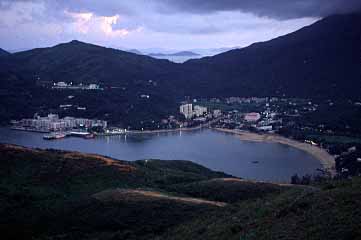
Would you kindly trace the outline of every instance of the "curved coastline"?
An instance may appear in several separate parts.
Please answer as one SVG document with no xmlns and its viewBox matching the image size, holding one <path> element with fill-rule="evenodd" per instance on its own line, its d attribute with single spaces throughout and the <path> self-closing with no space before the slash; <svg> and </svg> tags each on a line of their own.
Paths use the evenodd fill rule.
<svg viewBox="0 0 361 240">
<path fill-rule="evenodd" d="M 333 175 L 335 175 L 335 158 L 324 149 L 320 147 L 301 142 L 291 139 L 275 134 L 259 134 L 246 131 L 218 128 L 211 128 L 214 130 L 222 132 L 234 134 L 239 136 L 240 140 L 247 141 L 258 142 L 262 142 L 277 143 L 287 145 L 298 149 L 307 152 L 318 160 L 319 160 L 324 169 L 329 171 Z"/>
<path fill-rule="evenodd" d="M 292 147 L 296 148 L 307 153 L 311 155 L 318 160 L 322 164 L 322 168 L 330 172 L 333 176 L 336 174 L 335 165 L 335 158 L 324 149 L 317 146 L 313 146 L 309 144 L 288 138 L 282 136 L 277 134 L 271 134 L 267 133 L 263 134 L 253 133 L 248 131 L 242 130 L 219 128 L 213 128 L 209 126 L 209 124 L 202 125 L 190 128 L 163 129 L 155 130 L 146 130 L 142 131 L 138 130 L 131 130 L 126 132 L 125 134 L 133 134 L 137 135 L 146 134 L 156 134 L 176 132 L 187 131 L 194 131 L 202 129 L 209 129 L 225 133 L 233 134 L 238 136 L 240 140 L 244 141 L 259 142 L 277 143 L 286 145 Z"/>
<path fill-rule="evenodd" d="M 133 131 L 128 131 L 127 134 L 144 134 L 165 133 L 183 131 L 191 131 L 198 130 L 204 128 L 208 128 L 216 131 L 238 135 L 241 141 L 261 142 L 276 143 L 282 144 L 299 149 L 311 155 L 319 161 L 324 169 L 328 171 L 333 175 L 337 174 L 336 173 L 335 168 L 335 158 L 324 149 L 318 146 L 313 146 L 309 144 L 288 138 L 282 136 L 277 134 L 268 134 L 270 133 L 263 134 L 253 133 L 248 131 L 231 129 L 217 128 L 211 128 L 208 124 L 204 124 L 206 125 L 189 128 L 165 129 L 159 130 Z"/>
</svg>

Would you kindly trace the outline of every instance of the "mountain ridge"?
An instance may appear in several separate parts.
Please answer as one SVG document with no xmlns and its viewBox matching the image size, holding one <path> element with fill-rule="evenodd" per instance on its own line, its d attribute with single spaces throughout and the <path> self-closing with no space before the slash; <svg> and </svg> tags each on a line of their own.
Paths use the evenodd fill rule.
<svg viewBox="0 0 361 240">
<path fill-rule="evenodd" d="M 74 82 L 91 81 L 108 85 L 120 83 L 114 79 L 122 79 L 127 82 L 136 80 L 157 79 L 166 83 L 171 79 L 179 91 L 180 95 L 211 96 L 251 95 L 305 96 L 310 95 L 324 97 L 331 97 L 335 95 L 340 95 L 339 86 L 343 91 L 342 97 L 350 92 L 355 95 L 353 88 L 344 86 L 353 84 L 360 85 L 357 80 L 361 74 L 358 65 L 358 55 L 354 48 L 360 47 L 361 32 L 356 24 L 361 24 L 361 14 L 350 14 L 348 15 L 337 15 L 326 18 L 292 33 L 268 41 L 256 43 L 244 48 L 232 50 L 210 57 L 189 60 L 182 64 L 173 63 L 166 60 L 155 59 L 149 56 L 133 54 L 125 51 L 74 41 L 57 45 L 51 48 L 42 48 L 13 54 L 9 56 L 9 61 L 34 74 L 41 74 L 40 78 L 55 81 L 64 81 L 65 78 Z M 351 83 L 345 84 L 339 78 L 346 78 Z M 74 56 L 74 52 L 78 52 L 78 56 Z"/>
<path fill-rule="evenodd" d="M 213 95 L 217 92 L 228 92 L 232 95 L 243 88 L 249 91 L 250 96 L 258 91 L 260 95 L 268 95 L 307 96 L 324 96 L 328 97 L 340 94 L 339 88 L 346 82 L 336 79 L 337 76 L 341 78 L 343 73 L 348 75 L 348 81 L 359 86 L 359 77 L 361 73 L 358 66 L 358 57 L 356 49 L 360 47 L 361 30 L 357 26 L 361 25 L 361 14 L 352 14 L 350 15 L 337 15 L 323 19 L 311 25 L 289 34 L 272 40 L 253 44 L 248 47 L 229 51 L 212 57 L 190 60 L 185 63 L 195 77 L 188 82 L 193 83 L 195 78 L 204 83 L 207 82 L 219 87 L 214 89 L 207 95 Z M 353 96 L 358 94 L 351 88 L 345 88 L 345 92 L 351 92 Z M 341 84 L 333 89 L 326 85 Z M 263 84 L 266 88 L 254 88 L 262 86 Z M 195 87 L 189 85 L 190 89 Z M 294 79 L 291 83 L 290 79 Z"/>
<path fill-rule="evenodd" d="M 1 48 L 0 49 L 0 57 L 9 55 L 12 54 L 8 52 Z"/>
<path fill-rule="evenodd" d="M 294 32 L 272 40 L 253 44 L 247 47 L 233 50 L 210 57 L 189 60 L 181 64 L 115 49 L 74 41 L 57 45 L 49 48 L 40 48 L 12 54 L 0 58 L 0 76 L 3 99 L 0 110 L 6 117 L 2 121 L 30 116 L 40 108 L 53 109 L 64 103 L 62 93 L 42 88 L 44 83 L 51 86 L 54 82 L 72 82 L 76 84 L 100 84 L 106 91 L 90 96 L 83 93 L 80 101 L 90 105 L 88 117 L 95 117 L 118 123 L 131 124 L 135 118 L 155 122 L 167 116 L 177 114 L 177 106 L 187 96 L 194 98 L 226 97 L 237 96 L 244 97 L 261 96 L 316 98 L 326 99 L 337 98 L 359 99 L 359 89 L 361 89 L 361 70 L 359 62 L 359 53 L 361 49 L 361 14 L 348 14 L 329 17 Z M 25 109 L 26 114 L 19 113 L 29 101 L 31 107 Z M 53 95 L 51 104 L 45 98 L 46 94 Z M 28 94 L 21 95 L 17 89 L 24 88 Z M 145 94 L 151 97 L 146 101 L 139 97 Z M 6 99 L 16 102 L 8 105 Z M 95 101 L 88 101 L 91 97 Z"/>
<path fill-rule="evenodd" d="M 67 43 L 63 43 L 53 46 L 55 47 L 39 48 L 13 54 L 9 60 L 12 61 L 15 68 L 38 75 L 42 79 L 48 81 L 63 81 L 67 82 L 71 81 L 77 83 L 87 83 L 91 82 L 101 84 L 118 86 L 138 79 L 152 79 L 155 75 L 165 71 L 163 69 L 172 64 L 167 60 L 156 60 L 150 57 L 136 54 L 116 49 L 103 47 L 74 40 Z M 119 82 L 119 79 L 126 80 L 126 82 Z M 137 70 L 134 69 L 136 66 Z"/>
<path fill-rule="evenodd" d="M 151 53 L 147 55 L 149 56 L 201 56 L 200 54 L 190 51 L 179 51 L 181 52 L 171 53 Z"/>
</svg>

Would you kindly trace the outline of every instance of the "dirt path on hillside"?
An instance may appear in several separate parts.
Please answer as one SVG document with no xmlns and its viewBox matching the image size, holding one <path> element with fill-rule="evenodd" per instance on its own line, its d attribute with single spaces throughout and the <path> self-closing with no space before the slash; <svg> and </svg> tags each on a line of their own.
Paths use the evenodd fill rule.
<svg viewBox="0 0 361 240">
<path fill-rule="evenodd" d="M 170 196 L 163 193 L 158 192 L 154 191 L 149 191 L 133 189 L 109 189 L 111 190 L 106 190 L 93 195 L 94 198 L 100 201 L 107 202 L 114 202 L 127 200 L 132 201 L 158 200 L 163 200 L 161 199 L 175 201 L 186 203 L 195 204 L 202 204 L 211 205 L 219 207 L 223 207 L 227 205 L 226 203 L 222 202 L 212 201 L 196 198 L 184 197 Z"/>
<path fill-rule="evenodd" d="M 320 191 L 320 188 L 314 186 L 306 185 L 301 185 L 286 183 L 280 183 L 261 181 L 250 180 L 235 178 L 215 178 L 208 181 L 216 181 L 231 182 L 235 182 L 259 184 L 269 184 L 276 185 L 282 187 L 293 188 L 302 189 L 307 191 L 315 192 Z"/>
</svg>

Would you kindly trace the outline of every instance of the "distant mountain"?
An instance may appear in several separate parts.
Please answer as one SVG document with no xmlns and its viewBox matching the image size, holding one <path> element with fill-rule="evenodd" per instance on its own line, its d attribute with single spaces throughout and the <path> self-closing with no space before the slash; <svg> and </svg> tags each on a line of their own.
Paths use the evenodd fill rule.
<svg viewBox="0 0 361 240">
<path fill-rule="evenodd" d="M 144 55 L 142 52 L 136 49 L 130 49 L 125 51 L 129 52 L 140 55 Z"/>
<path fill-rule="evenodd" d="M 8 50 L 8 52 L 13 53 L 21 52 L 30 50 L 32 49 L 26 48 L 17 48 L 19 49 L 14 49 Z"/>
<path fill-rule="evenodd" d="M 181 51 L 173 49 L 157 48 L 139 49 L 139 51 L 140 51 L 146 55 L 154 55 L 158 56 L 159 55 L 169 55 L 180 52 L 191 52 L 198 55 L 203 56 L 212 56 L 228 51 L 236 49 L 238 49 L 241 47 L 224 47 L 222 48 L 196 48 L 183 50 Z M 190 53 L 185 53 L 188 54 Z"/>
<path fill-rule="evenodd" d="M 179 52 L 167 54 L 163 53 L 153 53 L 147 54 L 150 56 L 159 57 L 178 56 L 200 56 L 202 55 L 189 51 L 183 51 Z"/>
<path fill-rule="evenodd" d="M 11 54 L 10 53 L 0 48 L 0 57 L 2 56 L 6 56 Z"/>
<path fill-rule="evenodd" d="M 224 47 L 222 48 L 208 48 L 190 49 L 189 51 L 195 52 L 203 56 L 212 56 L 216 55 L 232 50 L 238 49 L 241 47 Z"/>
</svg>

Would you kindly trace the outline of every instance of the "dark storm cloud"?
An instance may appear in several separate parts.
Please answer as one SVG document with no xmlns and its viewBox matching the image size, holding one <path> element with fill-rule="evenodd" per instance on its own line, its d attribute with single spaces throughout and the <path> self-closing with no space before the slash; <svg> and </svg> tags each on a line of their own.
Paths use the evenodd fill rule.
<svg viewBox="0 0 361 240">
<path fill-rule="evenodd" d="M 87 11 L 93 12 L 100 15 L 108 16 L 118 14 L 134 14 L 134 9 L 126 1 L 116 0 L 107 0 L 103 1 L 97 0 L 0 0 L 0 8 L 9 8 L 12 4 L 17 3 L 44 3 L 48 9 L 56 11 L 65 9 L 76 12 L 82 12 Z M 137 0 L 133 2 L 138 2 Z"/>
<path fill-rule="evenodd" d="M 280 19 L 286 19 L 306 17 L 322 17 L 339 13 L 346 13 L 361 10 L 361 0 L 165 0 L 161 2 L 166 3 L 169 8 L 168 10 L 189 12 L 205 14 L 216 11 L 239 11 L 253 13 L 257 15 Z M 162 11 L 166 12 L 168 8 L 163 8 Z"/>
<path fill-rule="evenodd" d="M 204 47 L 245 46 L 257 41 L 265 41 L 291 32 L 316 21 L 321 17 L 334 13 L 340 13 L 349 12 L 361 7 L 361 0 L 238 0 L 77 0 L 0 0 L 0 46 L 10 49 L 47 46 L 74 39 L 110 46 L 128 46 L 132 48 L 157 47 L 161 46 L 170 48 L 185 49 Z"/>
</svg>

